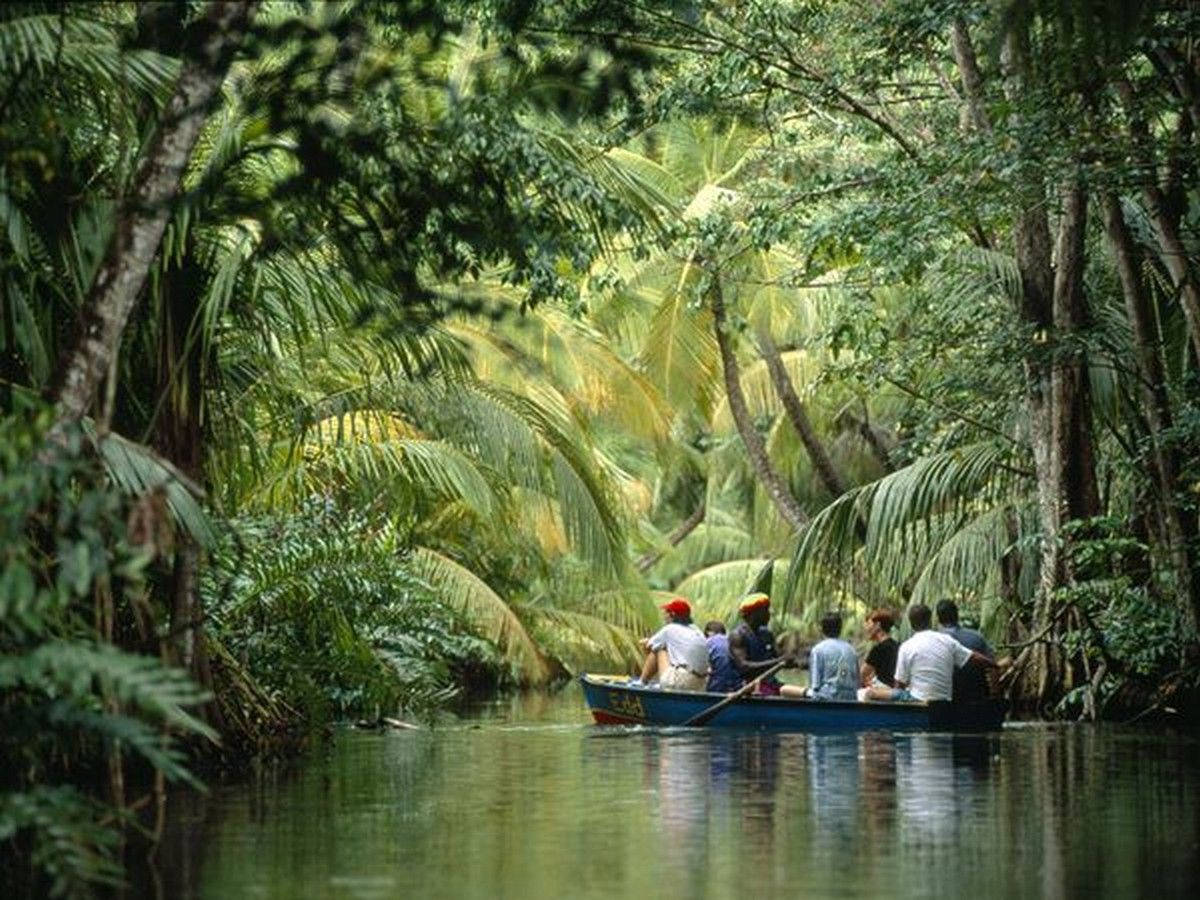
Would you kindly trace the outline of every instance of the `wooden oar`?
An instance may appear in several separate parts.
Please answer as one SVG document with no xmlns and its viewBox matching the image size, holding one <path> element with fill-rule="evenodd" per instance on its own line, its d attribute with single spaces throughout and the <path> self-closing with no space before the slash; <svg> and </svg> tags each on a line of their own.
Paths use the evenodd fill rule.
<svg viewBox="0 0 1200 900">
<path fill-rule="evenodd" d="M 773 665 L 737 690 L 712 706 L 693 716 L 683 723 L 684 727 L 704 725 L 714 717 L 720 710 L 749 693 L 763 680 L 785 666 L 787 659 L 782 659 Z"/>
</svg>

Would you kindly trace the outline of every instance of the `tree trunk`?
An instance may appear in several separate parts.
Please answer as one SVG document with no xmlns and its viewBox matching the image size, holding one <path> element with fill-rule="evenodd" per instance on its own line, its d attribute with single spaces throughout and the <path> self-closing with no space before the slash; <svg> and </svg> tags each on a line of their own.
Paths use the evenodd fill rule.
<svg viewBox="0 0 1200 900">
<path fill-rule="evenodd" d="M 1015 185 L 1018 210 L 1013 229 L 1015 255 L 1021 280 L 1020 316 L 1032 332 L 1032 343 L 1025 356 L 1026 398 L 1038 488 L 1038 505 L 1042 536 L 1038 591 L 1030 628 L 1044 637 L 1028 650 L 1018 682 L 1019 699 L 1049 702 L 1071 686 L 1072 673 L 1058 637 L 1061 632 L 1061 611 L 1055 594 L 1072 580 L 1061 530 L 1068 519 L 1093 516 L 1100 509 L 1094 467 L 1086 366 L 1076 341 L 1088 318 L 1082 286 L 1087 199 L 1083 185 L 1073 172 L 1060 190 L 1063 209 L 1057 246 L 1058 266 L 1052 269 L 1046 186 L 1040 176 L 1030 176 Z M 1029 93 L 1030 65 L 1026 24 L 1018 20 L 1009 27 L 1002 54 L 1006 95 L 1016 110 Z"/>
<path fill-rule="evenodd" d="M 1051 465 L 1058 483 L 1056 490 L 1065 505 L 1065 519 L 1084 519 L 1099 515 L 1101 510 L 1095 464 L 1088 368 L 1081 338 L 1090 323 L 1083 282 L 1085 263 L 1085 240 L 1088 201 L 1087 192 L 1080 177 L 1071 176 L 1060 190 L 1064 205 L 1057 247 L 1053 307 L 1056 348 L 1051 375 L 1053 416 Z"/>
<path fill-rule="evenodd" d="M 1150 437 L 1152 461 L 1171 557 L 1182 587 L 1189 600 L 1195 621 L 1200 622 L 1200 584 L 1194 552 L 1197 528 L 1194 514 L 1179 502 L 1179 473 L 1183 464 L 1177 449 L 1164 442 L 1162 435 L 1174 428 L 1173 416 L 1166 388 L 1166 378 L 1153 307 L 1139 272 L 1136 246 L 1129 232 L 1118 197 L 1110 190 L 1104 197 L 1106 235 L 1113 254 L 1121 284 L 1128 318 L 1131 326 Z"/>
<path fill-rule="evenodd" d="M 172 579 L 169 642 L 169 654 L 173 663 L 190 672 L 195 668 L 198 623 L 197 618 L 196 602 L 199 562 L 199 550 L 194 541 L 183 537 L 176 552 Z"/>
<path fill-rule="evenodd" d="M 207 114 L 252 17 L 258 0 L 230 0 L 207 4 L 203 17 L 190 27 L 175 92 L 165 109 L 163 119 L 133 177 L 133 192 L 117 213 L 114 231 L 83 306 L 79 337 L 59 368 L 54 393 L 57 417 L 48 435 L 43 460 L 56 453 L 68 430 L 88 413 L 101 379 L 118 353 L 124 329 L 139 298 L 179 192 L 184 171 Z"/>
<path fill-rule="evenodd" d="M 807 527 L 809 519 L 771 463 L 763 440 L 752 422 L 741 385 L 738 364 L 730 342 L 723 298 L 719 281 L 715 281 L 710 293 L 714 317 L 715 334 L 722 362 L 723 376 L 731 412 L 754 471 L 783 518 L 797 532 Z"/>
<path fill-rule="evenodd" d="M 952 22 L 950 31 L 951 45 L 963 88 L 963 95 L 967 105 L 968 117 L 972 128 L 982 133 L 990 133 L 992 129 L 985 107 L 982 77 L 965 20 L 957 16 Z"/>
<path fill-rule="evenodd" d="M 1058 264 L 1053 281 L 1046 346 L 1033 349 L 1026 367 L 1032 378 L 1028 395 L 1043 535 L 1039 589 L 1031 625 L 1036 631 L 1046 630 L 1047 639 L 1031 649 L 1026 687 L 1036 687 L 1036 699 L 1046 703 L 1071 687 L 1072 672 L 1058 639 L 1061 612 L 1055 592 L 1072 581 L 1062 529 L 1067 520 L 1094 517 L 1099 511 L 1099 496 L 1095 476 L 1087 372 L 1081 350 L 1071 344 L 1086 323 L 1086 305 L 1082 287 L 1087 198 L 1082 184 L 1072 179 L 1062 188 L 1063 210 L 1057 249 Z M 1041 265 L 1043 255 L 1029 244 L 1032 233 L 1041 233 L 1045 218 L 1035 225 L 1027 211 L 1018 230 L 1018 261 L 1024 259 L 1031 270 L 1030 281 L 1040 290 L 1048 273 Z M 1027 297 L 1024 306 L 1032 324 L 1044 323 L 1044 293 L 1036 305 Z"/>
<path fill-rule="evenodd" d="M 984 93 L 983 80 L 966 21 L 960 16 L 951 21 L 950 42 L 952 51 L 960 76 L 965 104 L 964 131 L 972 130 L 989 136 L 993 130 L 987 111 Z M 995 245 L 995 236 L 985 230 L 982 222 L 976 216 L 970 232 L 977 246 L 989 249 Z"/>
<path fill-rule="evenodd" d="M 813 466 L 825 487 L 835 499 L 848 490 L 847 482 L 838 470 L 816 432 L 796 391 L 778 349 L 768 332 L 764 330 L 759 333 L 759 345 L 773 384 L 789 420 L 799 436 Z"/>
<path fill-rule="evenodd" d="M 1056 327 L 1056 291 L 1075 287 L 1075 274 L 1062 273 L 1056 285 L 1051 260 L 1051 241 L 1046 209 L 1046 186 L 1039 176 L 1031 176 L 1014 184 L 1016 208 L 1012 232 L 1014 253 L 1022 285 L 1017 312 L 1033 338 L 1023 360 L 1030 442 L 1035 464 L 1042 541 L 1039 556 L 1039 582 L 1029 629 L 1043 637 L 1018 656 L 1014 689 L 1018 703 L 1042 703 L 1061 693 L 1070 671 L 1058 640 L 1056 592 L 1070 580 L 1060 534 L 1067 505 L 1063 496 L 1065 441 L 1079 432 L 1072 419 L 1080 409 L 1072 400 L 1071 389 L 1078 388 L 1077 373 L 1057 372 L 1050 350 L 1060 337 Z M 982 92 L 982 81 L 965 22 L 958 18 L 951 26 L 951 44 L 959 70 L 972 127 L 991 133 Z M 1001 60 L 1006 98 L 1016 110 L 1028 91 L 1029 56 L 1027 24 L 1014 19 L 1005 37 Z M 1082 219 L 1072 220 L 1085 210 L 1081 196 L 1071 193 L 1059 245 L 1070 253 L 1082 250 Z M 1002 576 L 1009 581 L 1008 590 L 1015 591 L 1015 572 L 1002 562 Z"/>
</svg>

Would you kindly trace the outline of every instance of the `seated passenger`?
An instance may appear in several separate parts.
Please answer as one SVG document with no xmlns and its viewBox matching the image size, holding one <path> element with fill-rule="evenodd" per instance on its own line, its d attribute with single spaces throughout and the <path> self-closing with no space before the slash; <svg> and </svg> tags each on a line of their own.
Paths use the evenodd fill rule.
<svg viewBox="0 0 1200 900">
<path fill-rule="evenodd" d="M 859 699 L 865 699 L 865 690 L 876 683 L 890 687 L 894 685 L 894 673 L 899 644 L 889 633 L 894 625 L 894 616 L 891 611 L 880 608 L 869 613 L 865 621 L 866 636 L 874 643 L 860 669 L 860 683 L 862 688 Z"/>
<path fill-rule="evenodd" d="M 708 651 L 704 636 L 692 622 L 690 606 L 683 598 L 675 598 L 662 606 L 667 621 L 660 630 L 640 643 L 647 652 L 640 676 L 640 683 L 648 683 L 657 675 L 660 686 L 665 689 L 699 692 L 705 690 L 709 672 Z"/>
<path fill-rule="evenodd" d="M 859 681 L 859 666 L 856 652 L 850 644 L 840 638 L 842 619 L 838 612 L 829 612 L 821 619 L 821 631 L 825 638 L 813 647 L 810 656 L 810 696 L 817 699 L 847 701 L 856 701 Z"/>
<path fill-rule="evenodd" d="M 729 637 L 729 647 L 734 666 L 743 681 L 749 681 L 783 660 L 776 653 L 774 636 L 768 626 L 770 615 L 770 602 L 767 594 L 755 593 L 746 597 L 738 607 L 743 620 L 733 631 Z M 758 695 L 775 696 L 780 694 L 781 682 L 772 674 L 759 683 L 757 690 Z"/>
<path fill-rule="evenodd" d="M 728 693 L 736 690 L 742 686 L 743 680 L 734 666 L 729 647 L 729 641 L 724 624 L 716 619 L 707 623 L 704 631 L 706 638 L 710 671 L 706 689 L 710 692 Z"/>
<path fill-rule="evenodd" d="M 950 636 L 970 650 L 976 651 L 990 659 L 996 659 L 994 650 L 979 631 L 961 626 L 959 622 L 959 609 L 954 601 L 946 599 L 937 603 L 936 616 L 940 626 L 939 631 Z M 955 671 L 953 678 L 953 689 L 952 696 L 954 700 L 975 700 L 987 698 L 992 694 L 988 678 L 988 670 L 978 666 L 967 666 Z"/>
<path fill-rule="evenodd" d="M 900 645 L 894 677 L 895 687 L 876 685 L 867 689 L 867 699 L 902 701 L 927 701 L 951 700 L 954 671 L 968 664 L 996 667 L 996 663 L 976 651 L 969 650 L 949 635 L 931 630 L 932 614 L 929 608 L 922 604 L 916 604 L 909 608 L 909 620 L 914 632 L 912 636 Z"/>
</svg>

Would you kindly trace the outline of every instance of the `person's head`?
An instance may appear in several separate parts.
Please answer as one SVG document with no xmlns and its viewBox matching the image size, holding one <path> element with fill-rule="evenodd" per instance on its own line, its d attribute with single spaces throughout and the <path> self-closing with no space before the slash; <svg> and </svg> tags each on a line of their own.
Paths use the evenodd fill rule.
<svg viewBox="0 0 1200 900">
<path fill-rule="evenodd" d="M 908 614 L 908 619 L 913 631 L 915 632 L 930 629 L 932 620 L 932 614 L 930 610 L 926 605 L 918 603 L 909 607 Z"/>
<path fill-rule="evenodd" d="M 828 638 L 836 638 L 840 636 L 842 625 L 842 617 L 837 611 L 831 611 L 824 614 L 820 623 L 821 633 Z"/>
<path fill-rule="evenodd" d="M 959 622 L 959 613 L 958 608 L 955 602 L 949 599 L 945 599 L 938 602 L 936 609 L 937 618 L 939 623 L 944 626 L 957 626 Z"/>
<path fill-rule="evenodd" d="M 714 635 L 719 635 L 727 633 L 724 623 L 718 620 L 712 620 L 705 624 L 704 632 L 706 637 L 710 637 Z"/>
<path fill-rule="evenodd" d="M 881 641 L 887 637 L 896 622 L 893 614 L 889 609 L 877 608 L 869 613 L 866 618 L 866 631 L 868 638 L 874 641 Z"/>
<path fill-rule="evenodd" d="M 769 597 L 763 593 L 755 593 L 747 596 L 739 606 L 739 612 L 744 620 L 753 627 L 764 625 L 770 620 L 770 604 Z"/>
<path fill-rule="evenodd" d="M 687 625 L 691 623 L 691 608 L 687 601 L 682 598 L 677 597 L 661 606 L 667 618 L 672 621 Z"/>
</svg>

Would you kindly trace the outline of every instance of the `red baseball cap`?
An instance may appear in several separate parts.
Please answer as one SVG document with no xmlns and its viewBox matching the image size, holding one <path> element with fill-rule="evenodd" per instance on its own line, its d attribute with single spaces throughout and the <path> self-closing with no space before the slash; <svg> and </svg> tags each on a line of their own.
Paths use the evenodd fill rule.
<svg viewBox="0 0 1200 900">
<path fill-rule="evenodd" d="M 666 603 L 661 606 L 664 611 L 674 616 L 686 616 L 690 617 L 691 613 L 690 605 L 686 600 L 677 597 Z"/>
</svg>

